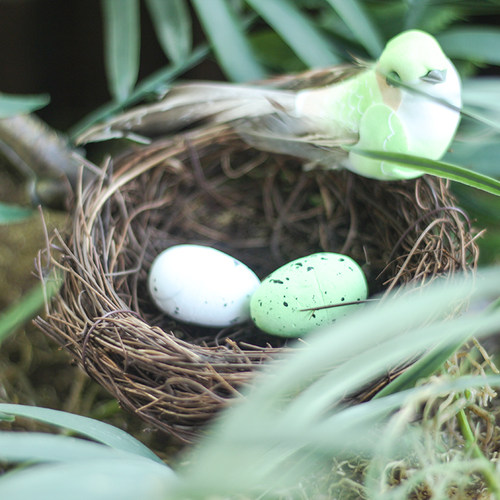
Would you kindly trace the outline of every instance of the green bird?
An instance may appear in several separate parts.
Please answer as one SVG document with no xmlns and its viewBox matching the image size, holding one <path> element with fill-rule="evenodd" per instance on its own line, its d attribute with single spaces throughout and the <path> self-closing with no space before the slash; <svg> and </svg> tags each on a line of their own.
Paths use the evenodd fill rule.
<svg viewBox="0 0 500 500">
<path fill-rule="evenodd" d="M 366 177 L 381 180 L 413 179 L 423 173 L 387 162 L 356 154 L 356 149 L 415 155 L 435 160 L 440 159 L 449 147 L 460 121 L 461 85 L 458 73 L 434 37 L 420 30 L 410 30 L 400 33 L 388 42 L 378 61 L 374 63 L 361 62 L 274 79 L 250 85 L 209 82 L 188 83 L 172 87 L 161 101 L 134 109 L 117 118 L 90 130 L 79 138 L 81 143 L 117 137 L 149 137 L 212 123 L 226 123 L 233 127 L 247 143 L 261 150 L 291 155 L 326 168 L 345 168 Z"/>
</svg>

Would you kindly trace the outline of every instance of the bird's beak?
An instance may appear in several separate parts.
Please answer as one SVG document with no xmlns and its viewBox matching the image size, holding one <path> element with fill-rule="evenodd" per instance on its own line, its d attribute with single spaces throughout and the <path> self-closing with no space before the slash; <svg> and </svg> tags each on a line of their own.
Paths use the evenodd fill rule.
<svg viewBox="0 0 500 500">
<path fill-rule="evenodd" d="M 447 71 L 446 69 L 444 70 L 430 70 L 425 76 L 421 77 L 420 76 L 420 80 L 431 84 L 435 84 L 442 83 L 446 80 L 446 75 Z"/>
</svg>

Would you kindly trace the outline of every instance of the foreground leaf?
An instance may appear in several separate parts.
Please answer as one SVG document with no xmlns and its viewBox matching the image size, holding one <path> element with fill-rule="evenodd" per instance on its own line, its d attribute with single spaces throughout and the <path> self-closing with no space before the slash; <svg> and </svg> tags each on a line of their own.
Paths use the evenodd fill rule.
<svg viewBox="0 0 500 500">
<path fill-rule="evenodd" d="M 70 430 L 116 449 L 148 458 L 159 463 L 162 463 L 160 459 L 144 445 L 126 432 L 111 425 L 86 417 L 52 409 L 30 406 L 0 403 L 0 412 L 11 415 L 29 418 L 59 427 Z"/>
<path fill-rule="evenodd" d="M 136 500 L 140 499 L 155 500 L 164 500 L 169 497 L 169 492 L 176 480 L 169 468 L 151 461 L 138 458 L 124 459 L 113 459 L 107 458 L 37 466 L 12 472 L 0 478 L 0 498 L 12 500 L 38 500 L 42 499 L 61 500 L 108 500 L 114 498 L 122 500 Z"/>
<path fill-rule="evenodd" d="M 369 150 L 364 150 L 356 148 L 351 148 L 350 150 L 360 155 L 375 159 L 384 160 L 400 166 L 464 184 L 468 186 L 476 188 L 500 197 L 500 181 L 496 179 L 454 164 L 428 159 L 421 157 L 410 155 Z"/>
</svg>

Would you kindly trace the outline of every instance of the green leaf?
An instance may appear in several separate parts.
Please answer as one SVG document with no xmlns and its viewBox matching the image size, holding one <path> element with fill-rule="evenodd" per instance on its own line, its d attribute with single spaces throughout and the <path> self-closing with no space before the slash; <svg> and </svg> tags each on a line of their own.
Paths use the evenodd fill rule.
<svg viewBox="0 0 500 500">
<path fill-rule="evenodd" d="M 340 59 L 333 54 L 330 45 L 320 32 L 308 18 L 303 11 L 300 11 L 293 3 L 288 0 L 245 0 L 285 41 L 305 64 L 310 67 L 326 67 L 340 62 Z"/>
<path fill-rule="evenodd" d="M 30 217 L 34 214 L 34 210 L 30 208 L 15 205 L 7 204 L 0 202 L 0 224 L 9 224 L 17 222 L 22 221 Z"/>
<path fill-rule="evenodd" d="M 326 0 L 342 19 L 356 37 L 360 44 L 364 46 L 368 53 L 375 59 L 379 57 L 384 47 L 384 42 L 375 24 L 365 11 L 362 4 L 357 0 Z"/>
<path fill-rule="evenodd" d="M 139 458 L 129 459 L 100 459 L 41 465 L 11 472 L 0 477 L 0 498 L 15 500 L 39 500 L 43 499 L 60 500 L 107 500 L 111 499 L 130 500 L 146 499 L 151 500 L 164 500 L 172 497 L 168 494 L 177 480 L 168 467 Z"/>
<path fill-rule="evenodd" d="M 308 68 L 303 63 L 283 40 L 277 33 L 270 29 L 267 29 L 254 34 L 250 35 L 249 39 L 255 52 L 259 59 L 266 67 L 271 68 L 273 72 L 280 74 L 287 73 L 297 73 Z"/>
<path fill-rule="evenodd" d="M 418 381 L 426 378 L 435 373 L 442 368 L 444 364 L 463 344 L 464 339 L 460 342 L 446 347 L 438 346 L 434 347 L 427 354 L 417 361 L 400 375 L 377 393 L 373 399 L 377 399 L 392 394 L 415 387 Z"/>
<path fill-rule="evenodd" d="M 500 311 L 481 309 L 500 295 L 500 267 L 469 275 L 456 276 L 448 281 L 436 280 L 424 287 L 408 290 L 407 294 L 392 294 L 376 305 L 369 305 L 334 325 L 309 334 L 305 344 L 298 344 L 280 359 L 265 365 L 242 404 L 233 405 L 212 427 L 205 440 L 193 454 L 193 460 L 184 475 L 188 483 L 203 480 L 205 494 L 216 493 L 221 484 L 240 493 L 253 488 L 276 488 L 276 482 L 288 476 L 288 486 L 294 485 L 314 462 L 314 453 L 341 460 L 362 449 L 364 459 L 385 443 L 383 431 L 389 412 L 393 412 L 411 397 L 416 403 L 470 387 L 500 384 L 500 376 L 459 377 L 455 380 L 443 378 L 439 381 L 361 404 L 350 405 L 349 395 L 355 395 L 405 360 L 413 359 L 434 346 L 454 346 L 471 336 L 485 337 L 498 330 Z M 400 457 L 406 443 L 398 443 L 394 453 Z M 463 309 L 457 316 L 457 304 L 471 304 L 470 310 Z M 225 489 L 225 497 L 232 496 Z"/>
<path fill-rule="evenodd" d="M 163 86 L 203 60 L 209 52 L 208 46 L 204 44 L 196 48 L 186 60 L 179 64 L 170 65 L 155 72 L 140 82 L 129 96 L 123 102 L 110 102 L 93 111 L 72 127 L 68 134 L 73 141 L 86 130 L 96 123 L 112 116 L 124 108 L 137 103 L 150 94 L 158 90 L 158 88 Z"/>
<path fill-rule="evenodd" d="M 191 19 L 188 6 L 185 0 L 145 0 L 160 44 L 167 57 L 172 60 L 174 64 L 179 64 L 187 58 L 191 50 L 192 40 L 192 34 Z"/>
<path fill-rule="evenodd" d="M 496 179 L 454 164 L 433 160 L 411 155 L 368 150 L 364 150 L 356 148 L 345 148 L 360 155 L 375 159 L 384 160 L 403 167 L 420 171 L 467 185 L 500 197 L 500 182 Z"/>
<path fill-rule="evenodd" d="M 45 94 L 39 95 L 12 95 L 0 93 L 0 118 L 6 118 L 20 114 L 25 114 L 33 112 L 47 105 L 50 101 L 49 96 Z"/>
<path fill-rule="evenodd" d="M 232 80 L 238 82 L 257 80 L 265 77 L 265 71 L 257 61 L 253 53 L 249 42 L 244 35 L 242 26 L 226 1 L 222 0 L 193 0 L 193 4 L 205 32 L 210 42 L 214 52 L 225 74 Z"/>
<path fill-rule="evenodd" d="M 437 38 L 445 53 L 451 58 L 465 59 L 480 63 L 500 65 L 500 29 L 491 27 L 478 27 L 455 28 L 439 35 Z"/>
<path fill-rule="evenodd" d="M 487 109 L 500 111 L 500 78 L 496 77 L 467 78 L 463 83 L 462 94 L 463 102 L 468 105 L 481 107 Z"/>
<path fill-rule="evenodd" d="M 30 461 L 41 462 L 65 462 L 79 460 L 118 459 L 137 458 L 137 455 L 100 444 L 73 437 L 37 432 L 12 432 L 0 431 L 0 460 L 10 463 L 14 463 Z"/>
<path fill-rule="evenodd" d="M 19 301 L 11 306 L 0 314 L 0 343 L 16 331 L 15 330 L 34 317 L 37 312 L 43 307 L 44 303 L 57 293 L 62 283 L 52 277 L 47 278 L 45 284 L 39 283 L 33 287 L 30 291 L 23 295 Z"/>
<path fill-rule="evenodd" d="M 118 450 L 120 450 L 147 458 L 157 462 L 162 463 L 158 457 L 139 441 L 124 431 L 108 424 L 89 418 L 61 411 L 40 407 L 0 403 L 0 412 L 9 415 L 19 416 L 29 418 L 63 428 L 68 429 Z"/>
<path fill-rule="evenodd" d="M 140 31 L 139 16 L 139 0 L 101 0 L 104 24 L 105 64 L 110 92 L 114 99 L 120 102 L 125 100 L 133 88 L 137 79 L 139 68 Z"/>
</svg>

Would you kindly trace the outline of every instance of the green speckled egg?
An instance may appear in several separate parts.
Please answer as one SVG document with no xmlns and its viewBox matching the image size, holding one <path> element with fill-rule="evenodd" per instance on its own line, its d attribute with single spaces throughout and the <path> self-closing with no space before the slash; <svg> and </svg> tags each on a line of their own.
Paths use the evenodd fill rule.
<svg viewBox="0 0 500 500">
<path fill-rule="evenodd" d="M 360 306 L 354 305 L 326 308 L 326 306 L 366 300 L 368 292 L 366 280 L 363 272 L 357 263 L 346 255 L 323 252 L 300 258 L 284 265 L 265 278 L 252 296 L 250 307 L 251 318 L 259 329 L 270 334 L 285 337 L 299 337 L 316 328 L 330 324 L 356 310 Z M 312 308 L 322 308 L 315 310 L 304 310 Z"/>
</svg>

